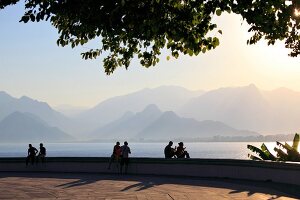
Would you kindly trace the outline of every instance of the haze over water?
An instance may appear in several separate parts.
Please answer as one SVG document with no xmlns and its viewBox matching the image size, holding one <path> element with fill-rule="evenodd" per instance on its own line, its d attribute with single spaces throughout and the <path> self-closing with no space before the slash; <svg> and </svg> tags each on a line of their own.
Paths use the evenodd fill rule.
<svg viewBox="0 0 300 200">
<path fill-rule="evenodd" d="M 251 152 L 247 148 L 247 144 L 251 144 L 258 147 L 263 143 L 259 142 L 199 142 L 195 143 L 184 143 L 186 149 L 190 154 L 191 158 L 214 158 L 237 159 L 248 159 L 247 155 Z M 114 143 L 48 143 L 50 144 L 45 143 L 45 147 L 47 148 L 47 156 L 50 157 L 110 157 Z M 129 143 L 132 152 L 131 157 L 155 157 L 160 158 L 164 157 L 163 150 L 167 143 Z M 26 157 L 27 153 L 28 144 L 23 143 L 17 144 L 7 143 L 9 144 L 0 144 L 0 157 Z M 271 153 L 275 145 L 275 142 L 268 142 L 264 144 L 266 144 L 271 151 Z M 32 144 L 36 147 L 38 147 L 38 144 Z M 174 142 L 173 147 L 178 144 Z"/>
</svg>

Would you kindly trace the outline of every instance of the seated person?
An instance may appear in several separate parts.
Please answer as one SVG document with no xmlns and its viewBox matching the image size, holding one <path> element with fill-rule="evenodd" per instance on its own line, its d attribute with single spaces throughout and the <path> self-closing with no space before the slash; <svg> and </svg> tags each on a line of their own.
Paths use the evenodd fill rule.
<svg viewBox="0 0 300 200">
<path fill-rule="evenodd" d="M 183 142 L 179 142 L 178 145 L 180 146 L 178 146 L 176 151 L 175 154 L 177 157 L 178 158 L 190 158 L 189 153 L 186 151 L 185 150 L 186 146 L 185 148 Z"/>
<path fill-rule="evenodd" d="M 40 150 L 38 156 L 37 163 L 39 158 L 43 164 L 45 161 L 46 153 L 46 149 L 43 145 L 43 143 L 40 143 Z"/>
<path fill-rule="evenodd" d="M 175 156 L 176 147 L 174 148 L 172 148 L 173 143 L 171 140 L 167 146 L 166 146 L 164 150 L 165 158 L 171 158 Z"/>
<path fill-rule="evenodd" d="M 29 143 L 28 154 L 28 155 L 26 159 L 26 166 L 27 166 L 29 162 L 33 165 L 35 161 L 36 154 L 38 151 L 37 149 L 30 144 Z"/>
</svg>

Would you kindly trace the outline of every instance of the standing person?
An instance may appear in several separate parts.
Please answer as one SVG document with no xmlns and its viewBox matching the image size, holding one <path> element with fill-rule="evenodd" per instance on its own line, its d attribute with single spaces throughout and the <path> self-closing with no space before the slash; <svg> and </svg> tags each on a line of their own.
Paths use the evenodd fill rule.
<svg viewBox="0 0 300 200">
<path fill-rule="evenodd" d="M 173 148 L 172 147 L 173 143 L 171 140 L 167 146 L 166 146 L 164 150 L 165 158 L 173 158 L 175 156 L 176 148 L 177 147 Z"/>
<path fill-rule="evenodd" d="M 43 145 L 43 143 L 40 143 L 40 150 L 38 156 L 37 163 L 39 159 L 40 159 L 43 164 L 45 161 L 46 153 L 46 149 Z"/>
<path fill-rule="evenodd" d="M 121 148 L 121 161 L 120 172 L 122 175 L 122 169 L 125 163 L 125 174 L 127 174 L 128 167 L 129 161 L 129 154 L 131 154 L 130 147 L 129 149 L 128 143 L 129 142 L 125 141 L 123 146 Z"/>
<path fill-rule="evenodd" d="M 28 154 L 28 155 L 26 159 L 26 166 L 28 165 L 29 161 L 30 161 L 33 166 L 35 160 L 36 154 L 38 151 L 37 149 L 30 144 L 29 143 Z"/>
<path fill-rule="evenodd" d="M 116 144 L 113 148 L 113 152 L 110 158 L 109 163 L 108 169 L 110 169 L 112 162 L 117 161 L 115 162 L 119 163 L 119 160 L 121 155 L 121 151 L 120 142 L 116 142 Z M 117 166 L 118 168 L 118 165 Z"/>
<path fill-rule="evenodd" d="M 183 142 L 180 142 L 178 143 L 179 147 L 178 145 L 177 149 L 175 153 L 178 159 L 179 158 L 190 158 L 189 153 L 186 151 L 185 150 L 186 146 L 185 148 Z"/>
</svg>

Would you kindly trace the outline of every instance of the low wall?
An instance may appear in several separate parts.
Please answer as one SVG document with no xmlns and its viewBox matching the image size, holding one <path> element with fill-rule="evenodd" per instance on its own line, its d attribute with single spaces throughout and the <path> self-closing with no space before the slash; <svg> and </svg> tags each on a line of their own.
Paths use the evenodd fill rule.
<svg viewBox="0 0 300 200">
<path fill-rule="evenodd" d="M 227 178 L 252 180 L 269 181 L 291 184 L 300 185 L 300 163 L 294 163 L 271 162 L 261 161 L 244 160 L 224 159 L 172 159 L 150 158 L 131 158 L 128 173 L 133 174 L 162 175 L 201 177 L 208 177 Z M 93 173 L 118 173 L 118 167 L 116 163 L 113 163 L 110 170 L 107 169 L 109 158 L 89 157 L 82 158 L 80 157 L 48 157 L 46 163 L 34 165 L 25 166 L 25 158 L 0 158 L 0 172 L 70 172 Z"/>
</svg>

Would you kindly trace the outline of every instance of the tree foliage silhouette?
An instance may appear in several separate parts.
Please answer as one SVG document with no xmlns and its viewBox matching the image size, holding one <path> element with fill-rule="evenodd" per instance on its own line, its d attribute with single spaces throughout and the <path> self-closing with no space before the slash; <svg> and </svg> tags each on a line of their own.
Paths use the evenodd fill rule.
<svg viewBox="0 0 300 200">
<path fill-rule="evenodd" d="M 231 12 L 241 15 L 251 27 L 248 31 L 254 33 L 247 43 L 254 44 L 263 39 L 267 40 L 270 46 L 278 40 L 284 40 L 286 48 L 291 49 L 290 56 L 295 57 L 300 54 L 300 15 L 300 0 L 174 0 L 69 0 L 25 0 L 25 8 L 24 15 L 20 21 L 26 23 L 30 21 L 37 22 L 44 20 L 50 20 L 51 24 L 58 29 L 59 35 L 57 44 L 61 46 L 69 45 L 73 48 L 79 45 L 83 45 L 92 40 L 99 39 L 99 47 L 82 53 L 83 59 L 91 59 L 96 58 L 104 52 L 108 52 L 103 61 L 106 74 L 112 74 L 117 67 L 124 66 L 127 70 L 133 57 L 137 55 L 141 65 L 146 67 L 155 66 L 159 61 L 159 56 L 163 48 L 167 48 L 172 56 L 176 58 L 181 54 L 187 54 L 191 56 L 206 52 L 215 48 L 219 45 L 219 38 L 210 36 L 210 32 L 215 31 L 222 35 L 222 30 L 217 30 L 217 24 L 212 23 L 212 16 L 219 16 L 224 12 Z M 0 0 L 0 10 L 10 5 L 16 4 L 19 0 Z"/>
<path fill-rule="evenodd" d="M 299 162 L 300 160 L 300 154 L 298 150 L 299 142 L 300 138 L 299 134 L 296 133 L 294 137 L 292 146 L 291 146 L 287 143 L 276 142 L 277 145 L 278 146 L 274 148 L 275 153 L 276 151 L 276 156 L 271 153 L 264 143 L 261 146 L 261 148 L 256 147 L 252 145 L 247 145 L 247 148 L 253 152 L 254 153 L 258 155 L 258 156 L 250 154 L 248 154 L 248 157 L 253 160 L 262 160 L 281 161 L 288 161 Z"/>
</svg>

